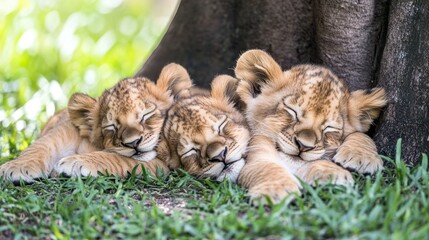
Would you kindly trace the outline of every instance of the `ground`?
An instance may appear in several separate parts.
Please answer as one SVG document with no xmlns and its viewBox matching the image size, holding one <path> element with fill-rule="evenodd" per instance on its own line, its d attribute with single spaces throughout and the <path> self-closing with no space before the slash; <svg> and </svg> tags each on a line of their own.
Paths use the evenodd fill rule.
<svg viewBox="0 0 429 240">
<path fill-rule="evenodd" d="M 283 203 L 269 206 L 258 205 L 254 206 L 250 205 L 245 190 L 230 182 L 217 183 L 206 179 L 196 179 L 180 171 L 164 176 L 155 177 L 145 174 L 124 179 L 107 176 L 101 176 L 97 178 L 63 178 L 42 180 L 29 185 L 22 184 L 17 186 L 10 183 L 0 181 L 0 238 L 27 238 L 68 239 L 97 238 L 110 239 L 123 238 L 172 239 L 182 238 L 207 239 L 252 239 L 257 238 L 270 239 L 293 238 L 328 238 L 401 239 L 424 239 L 429 231 L 429 204 L 428 200 L 429 177 L 426 157 L 420 166 L 412 168 L 407 167 L 400 161 L 392 162 L 393 167 L 373 177 L 354 175 L 357 182 L 356 187 L 347 187 L 330 185 L 314 187 L 304 185 L 304 194 L 288 205 Z"/>
</svg>

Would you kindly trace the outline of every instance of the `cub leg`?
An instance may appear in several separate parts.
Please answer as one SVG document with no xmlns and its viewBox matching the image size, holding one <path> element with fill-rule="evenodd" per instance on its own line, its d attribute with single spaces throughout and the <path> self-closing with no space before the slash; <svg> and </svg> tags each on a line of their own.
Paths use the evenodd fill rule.
<svg viewBox="0 0 429 240">
<path fill-rule="evenodd" d="M 373 174 L 383 168 L 383 163 L 381 159 L 378 155 L 376 146 L 374 142 L 370 137 L 363 133 L 358 132 L 350 134 L 346 137 L 344 141 L 337 150 L 332 160 L 345 168 L 351 169 L 359 173 L 366 173 Z"/>
<path fill-rule="evenodd" d="M 129 175 L 137 165 L 136 174 L 140 173 L 142 170 L 141 166 L 143 165 L 149 172 L 155 175 L 158 167 L 165 173 L 169 173 L 169 170 L 165 163 L 158 159 L 155 159 L 148 162 L 136 160 L 131 158 L 119 155 L 120 154 L 101 151 L 97 151 L 83 154 L 78 154 L 66 157 L 60 160 L 54 167 L 54 175 L 63 173 L 69 176 L 75 177 L 80 176 L 98 176 L 98 172 L 103 173 L 109 172 L 108 173 L 116 176 L 125 177 Z"/>
<path fill-rule="evenodd" d="M 353 185 L 354 181 L 352 176 L 350 172 L 343 168 L 330 161 L 326 160 L 317 160 L 303 163 L 302 166 L 297 169 L 294 173 L 295 175 L 304 181 L 312 185 L 314 185 L 316 182 L 324 184 L 326 183 L 330 183 L 342 185 Z"/>
<path fill-rule="evenodd" d="M 78 133 L 77 129 L 72 125 L 70 121 L 66 121 L 56 127 L 51 129 L 38 139 L 20 154 L 18 158 L 7 162 L 0 166 L 0 175 L 11 181 L 17 181 L 22 180 L 26 182 L 31 182 L 38 178 L 48 176 L 56 162 L 63 157 L 74 154 L 78 150 L 79 144 L 82 140 Z"/>
<path fill-rule="evenodd" d="M 256 135 L 251 140 L 249 144 L 249 151 L 246 163 L 241 171 L 238 181 L 238 184 L 248 189 L 248 191 L 252 201 L 259 199 L 263 201 L 265 196 L 271 199 L 272 202 L 277 203 L 293 193 L 300 194 L 300 185 L 296 177 L 292 175 L 290 171 L 282 165 L 281 161 L 279 161 L 280 157 L 274 147 L 274 143 L 269 138 L 260 135 Z"/>
</svg>

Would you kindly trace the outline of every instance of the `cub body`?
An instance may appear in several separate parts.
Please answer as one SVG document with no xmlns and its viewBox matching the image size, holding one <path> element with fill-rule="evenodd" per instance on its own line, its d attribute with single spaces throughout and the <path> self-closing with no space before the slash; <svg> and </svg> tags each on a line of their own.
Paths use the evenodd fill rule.
<svg viewBox="0 0 429 240">
<path fill-rule="evenodd" d="M 326 68 L 312 65 L 300 65 L 283 72 L 278 64 L 266 53 L 260 50 L 250 50 L 242 55 L 237 62 L 235 73 L 240 82 L 237 92 L 241 99 L 245 104 L 245 114 L 252 132 L 252 140 L 249 146 L 248 162 L 244 168 L 239 180 L 242 185 L 248 188 L 251 196 L 256 197 L 266 195 L 275 201 L 279 201 L 291 192 L 299 192 L 300 185 L 297 177 L 310 184 L 330 182 L 343 185 L 353 184 L 353 179 L 350 172 L 344 168 L 350 168 L 362 173 L 373 173 L 382 168 L 382 160 L 378 157 L 375 145 L 371 139 L 363 133 L 367 131 L 373 121 L 379 114 L 381 109 L 386 103 L 384 89 L 376 88 L 369 91 L 359 90 L 350 93 L 345 83 Z"/>
<path fill-rule="evenodd" d="M 193 175 L 204 177 L 209 177 L 219 180 L 227 179 L 236 182 L 240 171 L 244 164 L 244 160 L 250 136 L 250 132 L 247 125 L 244 117 L 235 107 L 233 98 L 238 81 L 230 76 L 222 75 L 214 79 L 211 85 L 212 88 L 210 96 L 206 96 L 198 94 L 189 98 L 183 99 L 174 104 L 168 112 L 163 131 L 163 135 L 158 152 L 158 158 L 165 162 L 170 169 L 182 168 Z"/>
<path fill-rule="evenodd" d="M 184 67 L 176 64 L 170 64 L 163 69 L 156 84 L 145 78 L 132 78 L 122 80 L 110 89 L 105 91 L 97 100 L 86 95 L 79 93 L 73 95 L 70 99 L 67 109 L 56 114 L 49 120 L 38 139 L 21 153 L 19 157 L 0 166 L 0 176 L 13 181 L 23 180 L 29 182 L 37 178 L 45 177 L 52 173 L 65 173 L 69 175 L 95 175 L 99 172 L 107 172 L 121 176 L 126 176 L 137 165 L 143 161 L 149 161 L 155 158 L 156 154 L 155 149 L 157 145 L 167 109 L 172 105 L 175 96 L 187 91 L 193 85 Z M 81 167 L 86 162 L 92 162 L 90 169 Z"/>
<path fill-rule="evenodd" d="M 232 100 L 228 96 L 232 96 L 237 85 L 237 80 L 227 76 L 219 76 L 213 81 L 211 93 L 199 92 L 195 93 L 193 88 L 181 96 L 171 108 L 167 111 L 158 146 L 156 158 L 148 162 L 141 162 L 152 174 L 156 174 L 156 169 L 161 169 L 166 173 L 172 170 L 181 168 L 193 175 L 199 177 L 208 177 L 217 180 L 228 179 L 235 182 L 244 164 L 244 160 L 250 135 L 244 116 L 235 109 Z M 105 160 L 107 152 L 96 154 L 92 153 L 74 156 L 80 159 L 78 163 L 74 157 L 60 160 L 59 171 L 73 176 L 86 175 L 97 175 L 97 166 L 102 165 L 106 168 L 114 161 L 130 162 L 118 159 L 120 156 L 116 154 Z"/>
</svg>

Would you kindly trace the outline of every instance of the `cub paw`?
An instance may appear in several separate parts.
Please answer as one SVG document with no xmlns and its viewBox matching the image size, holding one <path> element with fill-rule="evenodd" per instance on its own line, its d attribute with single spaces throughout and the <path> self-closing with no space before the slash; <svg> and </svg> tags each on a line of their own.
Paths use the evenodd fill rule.
<svg viewBox="0 0 429 240">
<path fill-rule="evenodd" d="M 378 155 L 377 150 L 375 144 L 371 138 L 366 135 L 362 133 L 353 133 L 346 138 L 342 145 L 338 148 L 336 153 L 333 158 L 333 161 L 339 164 L 344 167 L 355 171 L 359 173 L 366 173 L 373 174 L 378 171 L 383 169 L 383 164 L 382 160 Z"/>
<path fill-rule="evenodd" d="M 0 176 L 7 180 L 15 182 L 19 182 L 21 180 L 28 183 L 32 182 L 36 179 L 45 177 L 49 174 L 48 173 L 44 171 L 44 170 L 37 166 L 33 166 L 34 164 L 27 162 L 13 160 L 8 162 L 7 162 L 0 166 Z"/>
<path fill-rule="evenodd" d="M 254 205 L 260 204 L 268 205 L 267 197 L 272 203 L 276 204 L 280 203 L 282 200 L 286 199 L 286 203 L 288 203 L 294 199 L 295 194 L 300 195 L 300 189 L 301 187 L 299 183 L 296 179 L 288 177 L 283 177 L 285 178 L 280 177 L 273 181 L 262 183 L 256 185 L 251 187 L 248 192 L 251 202 Z"/>
<path fill-rule="evenodd" d="M 325 160 L 312 161 L 304 170 L 304 173 L 298 175 L 306 182 L 314 186 L 317 182 L 321 184 L 328 184 L 328 183 L 340 185 L 354 185 L 354 180 L 350 172 L 332 162 Z"/>
<path fill-rule="evenodd" d="M 79 156 L 71 156 L 60 159 L 58 162 L 54 167 L 53 175 L 57 175 L 64 174 L 68 176 L 74 177 L 83 176 L 98 176 L 98 174 L 97 170 L 93 165 L 93 164 L 87 161 L 85 161 L 79 158 Z"/>
</svg>

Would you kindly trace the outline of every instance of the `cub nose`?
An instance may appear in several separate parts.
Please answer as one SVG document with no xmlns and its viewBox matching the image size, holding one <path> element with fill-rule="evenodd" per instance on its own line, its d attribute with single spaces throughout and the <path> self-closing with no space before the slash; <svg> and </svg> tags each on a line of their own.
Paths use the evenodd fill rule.
<svg viewBox="0 0 429 240">
<path fill-rule="evenodd" d="M 123 142 L 122 141 L 122 145 L 129 148 L 134 148 L 134 149 L 138 147 L 138 146 L 141 142 L 143 138 L 142 137 L 141 135 L 139 138 L 133 141 L 125 143 Z"/>
<path fill-rule="evenodd" d="M 209 162 L 225 162 L 226 157 L 228 150 L 226 146 L 216 155 L 211 157 L 210 156 Z"/>
<path fill-rule="evenodd" d="M 302 143 L 299 139 L 295 138 L 295 142 L 301 152 L 304 152 L 309 151 L 315 148 L 314 146 L 308 146 Z"/>
<path fill-rule="evenodd" d="M 300 151 L 303 152 L 309 151 L 315 148 L 315 146 L 318 140 L 317 141 L 317 136 L 315 132 L 311 129 L 303 129 L 296 134 L 295 138 L 295 142 Z"/>
</svg>

